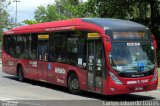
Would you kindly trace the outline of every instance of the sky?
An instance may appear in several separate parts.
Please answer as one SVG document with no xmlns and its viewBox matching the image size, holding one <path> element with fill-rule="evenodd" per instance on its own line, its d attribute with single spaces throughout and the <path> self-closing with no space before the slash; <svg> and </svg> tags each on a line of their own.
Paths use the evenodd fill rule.
<svg viewBox="0 0 160 106">
<path fill-rule="evenodd" d="M 26 19 L 30 20 L 34 18 L 34 12 L 37 8 L 38 6 L 43 5 L 45 6 L 51 3 L 54 3 L 54 0 L 16 0 L 21 2 L 17 2 L 17 21 L 20 22 L 21 22 Z M 16 3 L 12 1 L 16 1 L 14 0 L 9 0 L 11 1 L 11 5 L 9 5 L 7 9 L 9 14 L 15 19 L 16 7 Z"/>
<path fill-rule="evenodd" d="M 46 6 L 49 4 L 55 3 L 53 2 L 56 0 L 16 0 L 21 2 L 17 2 L 17 22 L 21 22 L 20 23 L 25 20 L 28 19 L 26 20 L 30 20 L 34 19 L 34 12 L 37 8 L 37 7 L 41 5 Z M 16 7 L 16 3 L 12 1 L 17 1 L 15 0 L 9 0 L 7 1 L 11 1 L 11 5 L 9 5 L 7 9 L 9 13 L 11 16 L 12 17 L 15 19 Z M 84 1 L 88 1 L 86 0 L 81 0 Z"/>
</svg>

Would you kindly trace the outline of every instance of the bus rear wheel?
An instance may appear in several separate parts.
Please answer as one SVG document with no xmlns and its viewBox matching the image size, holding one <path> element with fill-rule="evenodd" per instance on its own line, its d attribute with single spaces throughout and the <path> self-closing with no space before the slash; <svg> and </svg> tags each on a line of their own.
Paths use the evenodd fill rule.
<svg viewBox="0 0 160 106">
<path fill-rule="evenodd" d="M 74 94 L 80 94 L 81 90 L 80 92 L 80 86 L 78 78 L 76 74 L 75 73 L 71 73 L 73 74 L 69 75 L 68 82 L 68 87 L 70 92 Z"/>
<path fill-rule="evenodd" d="M 22 82 L 24 81 L 24 77 L 23 70 L 21 66 L 19 66 L 18 69 L 18 80 Z"/>
</svg>

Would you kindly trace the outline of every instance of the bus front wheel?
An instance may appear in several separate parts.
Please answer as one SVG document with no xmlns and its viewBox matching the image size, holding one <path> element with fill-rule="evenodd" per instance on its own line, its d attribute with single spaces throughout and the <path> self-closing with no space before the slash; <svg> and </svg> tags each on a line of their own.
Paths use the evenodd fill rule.
<svg viewBox="0 0 160 106">
<path fill-rule="evenodd" d="M 68 87 L 71 93 L 75 94 L 79 94 L 80 92 L 80 86 L 78 78 L 76 74 L 75 73 L 71 73 L 73 74 L 69 75 L 68 82 Z"/>
<path fill-rule="evenodd" d="M 23 70 L 21 66 L 19 66 L 18 69 L 18 80 L 22 82 L 24 81 L 24 77 Z"/>
</svg>

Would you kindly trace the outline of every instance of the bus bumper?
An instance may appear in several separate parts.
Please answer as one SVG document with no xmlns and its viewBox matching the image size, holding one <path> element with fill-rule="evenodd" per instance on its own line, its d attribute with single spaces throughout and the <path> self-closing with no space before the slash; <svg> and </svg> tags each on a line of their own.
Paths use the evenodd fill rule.
<svg viewBox="0 0 160 106">
<path fill-rule="evenodd" d="M 111 95 L 126 94 L 138 92 L 145 92 L 155 90 L 157 90 L 158 86 L 158 80 L 156 80 L 156 81 L 145 84 L 141 84 L 129 85 L 122 85 L 124 84 L 120 85 L 114 83 L 110 84 L 109 85 L 107 88 L 106 92 L 104 92 L 104 95 Z"/>
</svg>

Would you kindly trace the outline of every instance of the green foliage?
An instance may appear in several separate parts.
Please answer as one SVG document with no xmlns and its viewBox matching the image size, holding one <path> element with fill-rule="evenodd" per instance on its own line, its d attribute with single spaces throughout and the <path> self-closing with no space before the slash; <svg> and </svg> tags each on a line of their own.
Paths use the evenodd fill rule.
<svg viewBox="0 0 160 106">
<path fill-rule="evenodd" d="M 13 19 L 11 18 L 6 10 L 7 6 L 11 3 L 6 1 L 8 0 L 0 0 L 0 38 L 2 35 L 3 30 L 12 28 L 13 27 L 13 23 L 12 25 L 13 22 Z"/>
<path fill-rule="evenodd" d="M 125 19 L 131 19 L 136 18 L 141 16 L 146 17 L 148 10 L 149 12 L 148 8 L 150 8 L 146 5 L 147 1 L 145 0 L 88 0 L 86 7 L 86 11 L 87 11 L 93 14 L 93 16 L 106 17 L 116 18 Z M 141 12 L 145 13 L 146 14 L 141 14 Z"/>
<path fill-rule="evenodd" d="M 7 6 L 11 3 L 6 1 L 8 0 L 0 0 L 0 48 L 1 50 L 2 42 L 2 35 L 3 31 L 9 29 L 13 27 L 13 25 L 11 24 L 13 21 L 12 17 L 11 19 L 7 11 L 6 10 Z"/>
<path fill-rule="evenodd" d="M 34 14 L 35 14 L 34 19 L 35 17 L 36 21 L 41 22 L 45 22 L 46 21 L 45 16 L 46 18 L 46 8 L 45 7 L 41 5 L 42 6 L 39 6 L 36 10 Z"/>
<path fill-rule="evenodd" d="M 89 16 L 89 14 L 85 13 L 85 8 L 86 4 L 82 2 L 79 2 L 79 0 L 56 0 L 55 3 L 47 5 L 47 7 L 42 6 L 42 5 L 38 7 L 35 11 L 35 15 L 34 17 L 37 22 L 45 22 L 59 20 L 74 18 L 83 17 Z"/>
<path fill-rule="evenodd" d="M 2 36 L 2 33 L 5 26 L 6 20 L 7 15 L 8 15 L 6 11 L 4 9 L 4 3 L 5 1 L 4 0 L 0 0 L 0 36 Z"/>
<path fill-rule="evenodd" d="M 36 20 L 24 20 L 23 23 L 26 24 L 30 25 L 38 23 Z"/>
<path fill-rule="evenodd" d="M 57 10 L 55 4 L 50 4 L 46 7 L 42 6 L 43 5 L 40 6 L 36 9 L 34 18 L 35 18 L 37 22 L 46 22 L 56 20 L 65 19 L 63 15 L 62 17 L 58 12 L 57 14 Z"/>
</svg>

